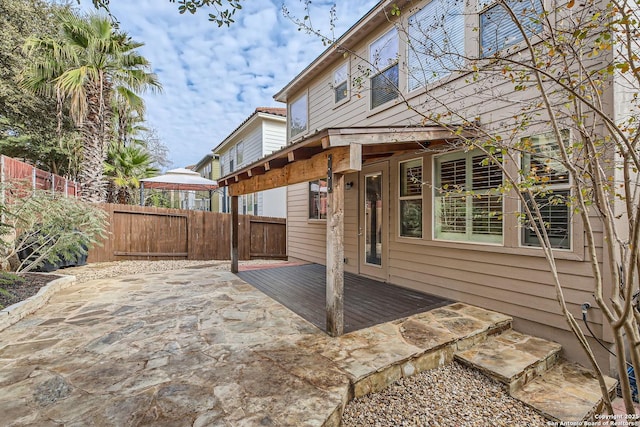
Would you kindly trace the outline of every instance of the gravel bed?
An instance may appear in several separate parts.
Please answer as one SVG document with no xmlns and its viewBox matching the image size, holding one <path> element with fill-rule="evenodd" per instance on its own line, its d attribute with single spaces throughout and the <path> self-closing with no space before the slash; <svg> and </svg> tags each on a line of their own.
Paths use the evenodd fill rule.
<svg viewBox="0 0 640 427">
<path fill-rule="evenodd" d="M 186 268 L 210 268 L 216 270 L 230 270 L 230 261 L 214 261 L 216 260 L 202 261 L 172 260 L 161 260 L 157 261 L 123 261 L 92 263 L 84 266 L 67 268 L 58 271 L 56 273 L 72 275 L 76 276 L 79 282 L 90 280 L 121 276 L 142 273 L 147 273 L 181 269 Z M 279 263 L 284 262 L 277 260 L 250 260 L 248 261 L 240 261 L 239 265 L 247 265 Z"/>
<path fill-rule="evenodd" d="M 507 427 L 520 426 L 544 426 L 548 425 L 545 419 L 517 400 L 509 396 L 501 384 L 492 380 L 480 373 L 454 362 L 446 366 L 399 380 L 382 391 L 355 399 L 346 405 L 343 417 L 344 427 L 361 426 L 417 426 L 468 427 L 503 426 Z"/>
</svg>

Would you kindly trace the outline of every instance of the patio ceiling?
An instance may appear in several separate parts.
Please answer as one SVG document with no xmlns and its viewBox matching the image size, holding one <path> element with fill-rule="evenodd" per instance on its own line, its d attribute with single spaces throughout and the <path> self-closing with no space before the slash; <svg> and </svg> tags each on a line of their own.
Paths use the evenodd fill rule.
<svg viewBox="0 0 640 427">
<path fill-rule="evenodd" d="M 328 177 L 329 156 L 332 160 L 332 172 L 342 174 L 360 171 L 364 162 L 409 152 L 418 152 L 424 150 L 427 146 L 460 138 L 456 132 L 439 126 L 425 127 L 380 127 L 325 129 L 269 155 L 218 180 L 220 187 L 229 187 L 231 195 L 241 195 Z"/>
</svg>

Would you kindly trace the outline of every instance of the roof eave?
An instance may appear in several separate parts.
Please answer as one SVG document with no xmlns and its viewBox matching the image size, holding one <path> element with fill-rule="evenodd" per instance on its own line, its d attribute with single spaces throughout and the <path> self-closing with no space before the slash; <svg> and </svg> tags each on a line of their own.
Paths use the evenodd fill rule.
<svg viewBox="0 0 640 427">
<path fill-rule="evenodd" d="M 286 123 L 286 116 L 259 111 L 254 111 L 247 119 L 230 134 L 219 144 L 211 151 L 215 154 L 219 154 L 221 150 L 231 143 L 232 140 L 239 134 L 245 130 L 257 120 L 259 119 L 266 119 L 278 121 Z"/>
</svg>

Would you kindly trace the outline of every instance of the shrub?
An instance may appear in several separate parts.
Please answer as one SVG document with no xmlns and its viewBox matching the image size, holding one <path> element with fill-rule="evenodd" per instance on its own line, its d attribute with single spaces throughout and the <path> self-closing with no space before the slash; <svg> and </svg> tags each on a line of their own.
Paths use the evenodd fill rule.
<svg viewBox="0 0 640 427">
<path fill-rule="evenodd" d="M 4 237 L 13 235 L 15 238 L 4 238 L 1 243 L 6 247 L 3 256 L 5 262 L 10 259 L 15 259 L 18 253 L 27 254 L 12 268 L 16 271 L 30 271 L 47 263 L 55 265 L 65 260 L 72 260 L 87 254 L 88 249 L 97 242 L 97 238 L 104 236 L 107 223 L 106 213 L 95 205 L 45 191 L 37 190 L 26 194 L 22 193 L 20 197 L 12 197 L 11 191 L 4 191 L 5 199 L 2 208 L 3 220 L 0 224 L 0 232 Z"/>
</svg>

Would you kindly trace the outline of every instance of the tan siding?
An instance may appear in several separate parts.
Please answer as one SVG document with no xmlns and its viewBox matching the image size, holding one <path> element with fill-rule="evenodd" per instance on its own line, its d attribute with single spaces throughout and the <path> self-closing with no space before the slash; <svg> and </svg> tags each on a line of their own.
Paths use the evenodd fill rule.
<svg viewBox="0 0 640 427">
<path fill-rule="evenodd" d="M 505 300 L 504 298 L 498 299 L 483 292 L 479 294 L 467 292 L 465 288 L 461 289 L 457 289 L 452 286 L 453 282 L 444 280 L 427 286 L 417 284 L 414 279 L 402 277 L 393 277 L 393 283 L 410 288 L 430 293 L 455 300 L 465 302 L 489 309 L 501 312 L 506 314 L 563 330 L 568 330 L 566 320 L 559 312 L 553 313 L 541 310 L 534 304 L 539 301 L 533 300 L 522 305 L 521 300 L 513 301 Z M 580 316 L 580 306 L 573 306 L 571 311 L 574 316 Z M 600 336 L 602 328 L 597 324 L 591 327 L 597 335 Z M 590 317 L 594 314 L 590 312 Z"/>
<path fill-rule="evenodd" d="M 495 298 L 522 304 L 525 303 L 550 312 L 558 312 L 558 304 L 555 298 L 555 287 L 547 277 L 539 283 L 529 275 L 522 277 L 514 277 L 507 272 L 503 273 L 502 268 L 505 266 L 487 265 L 483 266 L 483 271 L 472 271 L 465 269 L 448 267 L 438 263 L 441 259 L 433 259 L 431 264 L 417 263 L 413 258 L 407 257 L 403 259 L 393 259 L 390 276 L 409 277 L 424 283 L 432 283 L 436 280 L 441 281 L 452 281 L 455 289 L 463 289 L 467 292 L 488 296 L 484 290 L 492 290 L 499 293 Z M 566 286 L 564 291 L 567 302 L 577 307 L 590 297 L 584 289 L 577 289 L 577 286 Z M 535 304 L 528 298 L 539 298 L 545 300 L 539 304 Z M 562 278 L 564 283 L 570 284 L 572 279 L 569 275 Z M 517 272 L 522 274 L 522 268 Z"/>
<path fill-rule="evenodd" d="M 306 261 L 324 264 L 326 259 L 326 223 L 323 221 L 308 221 L 308 183 L 302 183 L 289 186 L 287 191 L 288 207 L 287 236 L 287 246 L 289 256 Z"/>
<path fill-rule="evenodd" d="M 295 99 L 308 89 L 309 97 L 309 132 L 330 127 L 413 125 L 420 124 L 422 117 L 415 113 L 422 111 L 429 114 L 445 112 L 441 100 L 446 99 L 446 108 L 453 109 L 467 117 L 478 118 L 486 129 L 494 128 L 506 131 L 516 109 L 522 108 L 523 103 L 538 98 L 537 90 L 514 91 L 514 83 L 499 74 L 474 76 L 473 78 L 468 74 L 460 74 L 437 82 L 429 86 L 428 93 L 417 91 L 407 94 L 402 77 L 400 83 L 403 94 L 414 109 L 408 109 L 401 98 L 373 111 L 369 110 L 368 78 L 364 77 L 365 85 L 361 88 L 351 88 L 348 101 L 336 106 L 331 86 L 333 69 L 344 62 L 344 58 L 338 58 L 335 62 L 325 67 L 325 71 L 296 93 L 290 95 L 290 99 Z M 366 61 L 358 58 L 368 58 L 368 47 L 371 42 L 391 28 L 393 24 L 389 22 L 385 27 L 380 27 L 355 47 L 348 61 L 351 78 L 363 77 L 362 69 L 370 68 Z M 470 44 L 477 39 L 477 32 L 472 25 L 467 28 L 467 39 Z M 403 71 L 405 50 L 400 46 L 400 72 L 401 76 L 407 72 Z M 549 126 L 543 117 L 539 117 L 540 125 Z M 476 46 L 471 46 L 471 51 L 477 51 Z"/>
<path fill-rule="evenodd" d="M 397 161 L 394 157 L 390 163 L 390 214 L 388 278 L 389 282 L 495 310 L 564 332 L 568 330 L 567 322 L 561 314 L 548 264 L 540 250 L 518 247 L 520 233 L 514 215 L 506 219 L 504 245 L 494 246 L 431 241 L 432 199 L 430 189 L 425 185 L 423 204 L 425 222 L 422 227 L 426 236 L 419 242 L 398 238 Z M 439 102 L 445 99 L 448 107 L 469 118 L 479 118 L 485 131 L 507 134 L 514 117 L 524 104 L 538 95 L 536 90 L 513 91 L 513 83 L 501 78 L 491 82 L 487 76 L 477 82 L 460 75 L 446 83 L 431 85 L 427 94 L 406 94 L 410 103 L 416 110 L 409 109 L 401 101 L 391 102 L 374 112 L 369 111 L 369 95 L 366 89 L 351 88 L 349 100 L 336 107 L 330 85 L 333 71 L 344 59 L 340 58 L 299 92 L 291 95 L 289 99 L 295 99 L 305 90 L 309 95 L 309 129 L 379 126 L 406 126 L 422 124 L 422 118 L 415 110 L 432 113 L 445 112 Z M 573 251 L 558 252 L 557 266 L 570 311 L 580 319 L 580 304 L 586 301 L 592 302 L 592 268 L 588 260 L 587 245 L 580 218 L 574 217 Z M 316 262 L 324 262 L 325 223 L 308 223 L 306 184 L 289 196 L 289 255 Z M 358 272 L 358 177 L 346 181 L 353 181 L 355 187 L 345 193 L 345 243 L 346 271 Z M 390 22 L 386 28 L 380 27 L 354 48 L 355 53 L 349 58 L 351 78 L 357 77 L 358 65 L 365 65 L 357 57 L 367 57 L 368 44 L 391 27 Z M 603 259 L 603 229 L 594 214 L 594 234 L 599 259 Z M 598 337 L 602 337 L 602 314 L 594 308 L 589 314 L 593 329 Z M 531 133 L 549 129 L 543 114 L 530 127 Z M 425 181 L 431 181 L 431 158 L 425 154 L 423 163 Z M 505 203 L 507 213 L 518 209 L 518 201 L 513 197 Z M 468 40 L 478 35 L 468 28 Z M 400 70 L 401 75 L 404 51 L 401 47 Z"/>
</svg>

